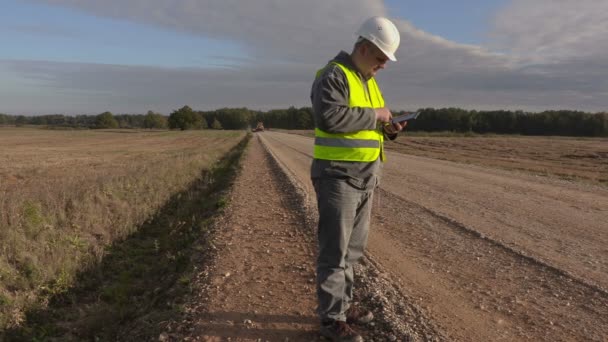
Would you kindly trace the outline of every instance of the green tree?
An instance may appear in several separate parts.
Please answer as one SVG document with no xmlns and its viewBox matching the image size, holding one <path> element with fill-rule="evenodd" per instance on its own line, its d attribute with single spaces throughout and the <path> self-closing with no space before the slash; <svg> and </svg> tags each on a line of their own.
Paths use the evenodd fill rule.
<svg viewBox="0 0 608 342">
<path fill-rule="evenodd" d="M 23 126 L 27 124 L 28 124 L 28 119 L 23 115 L 17 115 L 15 119 L 15 125 L 18 126 Z"/>
<path fill-rule="evenodd" d="M 148 111 L 145 117 L 144 118 L 143 126 L 144 128 L 165 129 L 168 127 L 168 119 L 164 116 L 161 114 L 155 113 L 152 111 Z"/>
<path fill-rule="evenodd" d="M 245 129 L 249 126 L 249 122 L 253 114 L 246 108 L 222 108 L 215 111 L 215 117 L 219 120 L 223 128 L 231 130 L 234 129 Z"/>
<path fill-rule="evenodd" d="M 96 128 L 102 129 L 113 128 L 117 128 L 119 125 L 117 121 L 114 117 L 112 113 L 107 111 L 103 113 L 96 116 L 95 125 Z"/>
<path fill-rule="evenodd" d="M 314 122 L 312 114 L 312 108 L 308 107 L 303 107 L 298 110 L 297 124 L 297 128 L 300 129 L 314 129 Z"/>
<path fill-rule="evenodd" d="M 12 124 L 11 123 L 13 122 L 13 118 L 10 116 L 6 114 L 1 114 L 0 112 L 0 125 Z"/>
<path fill-rule="evenodd" d="M 223 128 L 221 124 L 217 118 L 214 118 L 213 123 L 212 121 L 211 128 L 214 129 L 221 129 Z"/>
<path fill-rule="evenodd" d="M 604 112 L 600 112 L 602 113 L 597 113 L 593 115 L 593 119 L 594 123 L 593 124 L 594 130 L 593 135 L 596 136 L 601 136 L 608 137 L 608 113 Z"/>
<path fill-rule="evenodd" d="M 178 128 L 182 130 L 193 129 L 197 129 L 202 128 L 202 116 L 196 113 L 188 106 L 185 106 L 171 113 L 168 120 L 169 126 L 172 130 Z"/>
</svg>

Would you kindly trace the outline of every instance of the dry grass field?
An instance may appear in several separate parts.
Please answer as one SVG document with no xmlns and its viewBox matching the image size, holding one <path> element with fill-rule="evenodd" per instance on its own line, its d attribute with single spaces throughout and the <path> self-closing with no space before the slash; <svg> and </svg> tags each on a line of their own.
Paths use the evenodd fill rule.
<svg viewBox="0 0 608 342">
<path fill-rule="evenodd" d="M 223 131 L 188 131 L 184 132 L 115 130 L 101 131 L 67 131 L 0 127 L 0 329 L 18 326 L 24 322 L 26 308 L 46 306 L 48 299 L 70 287 L 77 272 L 99 261 L 111 244 L 124 238 L 146 223 L 174 195 L 187 189 L 223 156 L 243 140 L 245 132 Z M 187 222 L 177 222 L 178 227 Z"/>
<path fill-rule="evenodd" d="M 608 138 L 539 137 L 507 136 L 439 137 L 410 136 L 404 135 L 394 141 L 387 144 L 387 149 L 420 156 L 432 158 L 527 172 L 535 174 L 606 185 L 608 186 Z"/>
</svg>

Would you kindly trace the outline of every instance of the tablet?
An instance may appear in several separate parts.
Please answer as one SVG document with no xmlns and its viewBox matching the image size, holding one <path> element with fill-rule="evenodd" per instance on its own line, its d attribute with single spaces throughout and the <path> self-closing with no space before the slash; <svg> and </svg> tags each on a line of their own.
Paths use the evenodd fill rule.
<svg viewBox="0 0 608 342">
<path fill-rule="evenodd" d="M 394 123 L 399 123 L 410 120 L 415 119 L 419 116 L 420 112 L 415 112 L 413 113 L 408 113 L 397 116 L 392 118 L 391 122 Z"/>
</svg>

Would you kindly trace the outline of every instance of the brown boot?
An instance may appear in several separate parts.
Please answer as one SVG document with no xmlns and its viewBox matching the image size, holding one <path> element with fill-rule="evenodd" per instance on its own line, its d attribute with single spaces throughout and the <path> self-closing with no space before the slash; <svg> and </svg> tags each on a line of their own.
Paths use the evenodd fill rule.
<svg viewBox="0 0 608 342">
<path fill-rule="evenodd" d="M 320 334 L 324 337 L 329 338 L 333 341 L 338 342 L 363 342 L 363 338 L 355 331 L 345 322 L 341 321 L 332 321 L 321 324 Z"/>
<path fill-rule="evenodd" d="M 349 324 L 357 324 L 361 325 L 370 323 L 374 318 L 372 311 L 362 309 L 362 308 L 355 306 L 351 306 L 346 313 L 347 318 L 346 322 Z"/>
</svg>

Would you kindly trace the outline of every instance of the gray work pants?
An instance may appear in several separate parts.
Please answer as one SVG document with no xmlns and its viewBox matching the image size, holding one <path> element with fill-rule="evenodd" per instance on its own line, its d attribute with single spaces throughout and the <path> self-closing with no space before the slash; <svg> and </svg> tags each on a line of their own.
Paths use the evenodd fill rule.
<svg viewBox="0 0 608 342">
<path fill-rule="evenodd" d="M 317 196 L 319 216 L 318 233 L 319 254 L 317 261 L 317 286 L 318 304 L 317 313 L 322 321 L 331 320 L 346 321 L 346 311 L 349 307 L 352 299 L 354 278 L 353 265 L 362 257 L 367 243 L 372 203 L 373 192 L 376 182 L 374 178 L 367 187 L 354 185 L 347 180 L 334 178 L 313 179 L 313 183 Z"/>
</svg>

